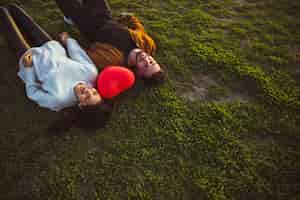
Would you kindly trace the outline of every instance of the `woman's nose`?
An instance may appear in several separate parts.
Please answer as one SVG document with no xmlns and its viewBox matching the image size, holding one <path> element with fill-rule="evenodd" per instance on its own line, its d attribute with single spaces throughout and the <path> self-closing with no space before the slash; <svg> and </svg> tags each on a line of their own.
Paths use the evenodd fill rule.
<svg viewBox="0 0 300 200">
<path fill-rule="evenodd" d="M 91 95 L 91 91 L 88 89 L 86 89 L 85 92 L 86 95 L 89 96 Z"/>
<path fill-rule="evenodd" d="M 146 60 L 148 64 L 152 64 L 153 62 L 153 60 L 148 57 L 147 58 Z"/>
</svg>

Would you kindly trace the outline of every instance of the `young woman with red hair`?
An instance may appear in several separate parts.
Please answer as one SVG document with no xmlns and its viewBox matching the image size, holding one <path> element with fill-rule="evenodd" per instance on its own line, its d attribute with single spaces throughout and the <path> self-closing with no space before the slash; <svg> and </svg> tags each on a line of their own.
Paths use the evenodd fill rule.
<svg viewBox="0 0 300 200">
<path fill-rule="evenodd" d="M 103 63 L 101 58 L 109 58 L 111 59 L 107 62 L 123 65 L 124 64 L 133 67 L 139 77 L 154 82 L 163 82 L 164 78 L 164 73 L 160 66 L 152 56 L 153 56 L 156 49 L 156 46 L 153 40 L 146 32 L 143 25 L 141 23 L 137 18 L 131 15 L 123 15 L 120 19 L 121 22 L 127 23 L 127 26 L 125 26 L 117 20 L 113 19 L 109 6 L 106 0 L 56 0 L 57 4 L 65 16 L 73 22 L 90 43 L 91 47 L 87 51 L 88 54 L 97 66 Z M 112 50 L 111 56 L 107 55 L 103 57 L 101 52 L 103 45 Z M 105 52 L 107 52 L 107 48 L 106 48 Z"/>
</svg>

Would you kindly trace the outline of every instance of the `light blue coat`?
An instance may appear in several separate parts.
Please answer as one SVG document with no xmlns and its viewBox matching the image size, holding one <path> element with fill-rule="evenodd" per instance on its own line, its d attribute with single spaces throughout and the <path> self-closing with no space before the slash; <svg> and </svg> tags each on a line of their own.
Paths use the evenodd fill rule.
<svg viewBox="0 0 300 200">
<path fill-rule="evenodd" d="M 32 53 L 33 59 L 33 67 L 25 68 L 22 61 L 22 56 L 19 62 L 20 67 L 19 69 L 18 76 L 24 81 L 26 89 L 26 93 L 29 98 L 39 104 L 39 106 L 47 108 L 54 111 L 58 111 L 64 108 L 76 105 L 78 102 L 74 92 L 74 86 L 79 83 L 83 82 L 91 86 L 95 86 L 97 76 L 98 72 L 96 67 L 85 52 L 73 38 L 67 38 L 67 49 L 69 56 L 68 58 L 65 48 L 58 42 L 53 40 L 46 43 L 39 47 L 35 47 L 28 50 Z"/>
</svg>

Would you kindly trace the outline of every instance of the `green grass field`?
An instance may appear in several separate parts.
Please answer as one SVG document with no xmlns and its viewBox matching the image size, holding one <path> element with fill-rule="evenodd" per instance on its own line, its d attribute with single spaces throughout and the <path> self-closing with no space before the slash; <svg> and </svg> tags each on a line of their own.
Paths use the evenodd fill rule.
<svg viewBox="0 0 300 200">
<path fill-rule="evenodd" d="M 300 199 L 300 19 L 300 0 L 158 0 L 109 0 L 115 15 L 123 11 L 135 13 L 143 22 L 147 30 L 157 42 L 158 48 L 156 58 L 164 67 L 168 73 L 168 82 L 160 87 L 148 88 L 139 81 L 134 88 L 118 98 L 111 118 L 106 127 L 94 133 L 88 133 L 78 129 L 59 134 L 47 132 L 47 127 L 57 118 L 57 114 L 41 108 L 26 98 L 23 83 L 16 77 L 17 61 L 1 33 L 0 40 L 0 63 L 1 67 L 0 80 L 0 121 L 0 200 L 34 200 L 46 199 L 50 200 L 137 199 L 177 200 L 182 199 L 245 200 L 293 200 Z M 61 13 L 53 0 L 0 0 L 0 5 L 16 3 L 24 7 L 27 12 L 53 36 L 63 31 L 69 31 L 71 35 L 83 41 L 79 34 L 75 29 L 64 24 Z"/>
</svg>

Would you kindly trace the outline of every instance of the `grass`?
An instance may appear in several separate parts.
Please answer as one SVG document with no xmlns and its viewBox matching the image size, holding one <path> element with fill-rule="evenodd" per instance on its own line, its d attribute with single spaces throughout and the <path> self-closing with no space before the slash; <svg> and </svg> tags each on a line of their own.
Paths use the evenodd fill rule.
<svg viewBox="0 0 300 200">
<path fill-rule="evenodd" d="M 0 103 L 1 116 L 0 135 L 0 189 L 0 199 L 142 199 L 212 199 L 216 200 L 235 199 L 299 199 L 300 155 L 299 143 L 300 123 L 300 76 L 299 72 L 300 56 L 299 2 L 295 0 L 259 1 L 249 0 L 245 1 L 229 0 L 223 1 L 201 0 L 189 1 L 169 0 L 161 1 L 157 0 L 147 1 L 109 0 L 115 15 L 122 11 L 134 12 L 144 23 L 146 28 L 158 44 L 158 51 L 156 57 L 164 66 L 169 75 L 168 83 L 158 88 L 147 88 L 140 82 L 131 90 L 117 99 L 117 105 L 106 127 L 94 133 L 86 133 L 79 129 L 74 129 L 59 135 L 47 132 L 48 125 L 56 119 L 58 114 L 40 108 L 26 98 L 23 85 L 16 75 L 17 69 L 17 61 L 4 38 L 0 35 L 0 62 L 3 69 L 0 75 L 0 88 L 2 92 Z M 61 12 L 57 8 L 54 1 L 31 0 L 27 1 L 1 0 L 1 4 L 16 3 L 23 6 L 52 36 L 66 30 L 83 42 L 84 40 L 77 31 L 63 24 Z M 201 74 L 207 74 L 221 82 L 222 86 L 209 87 L 209 98 L 229 97 L 233 91 L 244 92 L 252 99 L 246 102 L 230 101 L 189 101 L 183 98 L 177 87 L 187 83 L 194 84 L 191 79 Z"/>
</svg>

